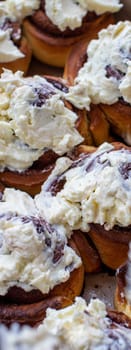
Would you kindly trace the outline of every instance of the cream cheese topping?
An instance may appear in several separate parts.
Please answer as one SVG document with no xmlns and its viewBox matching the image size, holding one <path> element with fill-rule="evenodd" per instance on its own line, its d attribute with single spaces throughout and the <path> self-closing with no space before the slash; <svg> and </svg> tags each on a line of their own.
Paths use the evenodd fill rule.
<svg viewBox="0 0 131 350">
<path fill-rule="evenodd" d="M 79 1 L 73 0 L 68 0 L 64 1 L 60 0 L 45 0 L 45 10 L 47 15 L 52 22 L 62 31 L 64 31 L 68 26 L 72 31 L 76 28 L 81 26 L 83 18 L 87 13 L 89 11 L 93 11 L 98 15 L 102 14 L 106 12 L 115 12 L 119 11 L 122 6 L 119 1 L 120 0 L 110 0 L 112 1 L 104 0 L 77 0 Z"/>
<path fill-rule="evenodd" d="M 25 17 L 32 15 L 34 11 L 38 9 L 40 5 L 40 0 L 21 0 L 6 0 L 5 3 L 5 5 L 9 14 L 10 14 L 10 18 L 15 21 L 16 20 L 22 21 Z"/>
<path fill-rule="evenodd" d="M 114 348 L 126 350 L 131 342 L 131 333 L 130 329 L 125 328 L 121 326 L 117 325 L 113 328 L 110 327 L 111 322 L 107 315 L 105 304 L 101 301 L 99 299 L 91 300 L 90 304 L 87 306 L 85 301 L 81 298 L 77 298 L 74 304 L 62 310 L 57 311 L 52 309 L 48 309 L 46 317 L 43 323 L 45 328 L 51 330 L 52 334 L 56 335 L 60 334 L 65 343 L 69 345 L 73 350 L 82 350 L 109 349 Z"/>
<path fill-rule="evenodd" d="M 89 231 L 89 223 L 94 223 L 104 225 L 107 231 L 116 225 L 123 226 L 127 226 L 131 224 L 131 180 L 129 163 L 131 163 L 131 152 L 127 150 L 123 149 L 115 151 L 113 145 L 104 142 L 95 152 L 88 156 L 75 163 L 72 162 L 72 165 L 66 169 L 65 164 L 62 171 L 63 160 L 61 159 L 57 162 L 54 175 L 49 176 L 48 180 L 43 184 L 41 193 L 36 196 L 35 199 L 36 204 L 40 211 L 42 216 L 44 216 L 49 223 L 60 223 L 68 226 L 72 229 L 80 229 L 83 231 Z M 63 187 L 56 195 L 52 194 L 51 189 L 53 186 L 53 181 L 62 181 L 64 182 Z M 60 170 L 57 172 L 57 163 Z M 66 163 L 68 166 L 68 161 Z"/>
<path fill-rule="evenodd" d="M 6 17 L 7 18 L 9 15 L 7 8 L 7 2 L 5 1 L 1 1 L 0 4 L 0 24 L 1 26 L 4 22 Z"/>
<path fill-rule="evenodd" d="M 10 38 L 10 29 L 8 29 L 5 31 L 0 29 L 0 61 L 1 63 L 5 62 L 10 62 L 16 60 L 16 59 L 24 57 L 24 54 L 15 46 L 13 42 Z"/>
<path fill-rule="evenodd" d="M 101 103 L 112 104 L 118 101 L 121 96 L 126 102 L 131 103 L 131 77 L 130 69 L 131 32 L 131 21 L 121 21 L 114 25 L 111 25 L 106 29 L 101 30 L 97 40 L 92 40 L 89 45 L 87 49 L 87 54 L 88 58 L 84 65 L 79 71 L 74 83 L 74 86 L 70 87 L 68 95 L 68 99 L 76 106 L 80 108 L 85 108 L 89 111 L 91 102 L 95 104 Z"/>
<path fill-rule="evenodd" d="M 118 0 L 110 0 L 110 2 L 106 0 L 78 0 L 77 2 L 82 6 L 88 10 L 91 11 L 93 11 L 98 15 L 102 14 L 106 12 L 118 12 L 123 5 L 119 3 L 121 2 Z"/>
<path fill-rule="evenodd" d="M 78 116 L 64 105 L 63 97 L 65 98 L 66 94 L 56 88 L 44 78 L 39 76 L 35 76 L 31 78 L 23 78 L 22 72 L 13 73 L 9 70 L 5 70 L 0 79 L 0 136 L 0 167 L 2 171 L 5 168 L 14 169 L 20 172 L 25 170 L 29 167 L 44 153 L 44 149 L 48 148 L 60 155 L 64 154 L 75 146 L 84 140 L 75 127 L 75 123 Z"/>
<path fill-rule="evenodd" d="M 27 326 L 20 328 L 17 324 L 13 324 L 10 329 L 8 329 L 3 325 L 0 326 L 0 346 L 1 350 L 18 350 L 19 347 L 22 350 L 57 350 L 71 350 L 68 348 L 70 347 L 65 345 L 61 339 L 60 335 L 55 336 L 50 333 L 50 330 L 45 330 L 44 327 L 35 328 L 31 328 Z"/>
<path fill-rule="evenodd" d="M 70 231 L 67 231 L 62 225 L 56 225 L 52 226 L 45 222 L 39 214 L 35 206 L 34 201 L 28 194 L 18 190 L 10 189 L 5 189 L 4 193 L 0 202 L 0 295 L 5 295 L 10 287 L 15 286 L 22 287 L 26 292 L 36 288 L 43 293 L 47 293 L 57 284 L 67 281 L 70 276 L 70 272 L 80 266 L 81 261 L 73 249 L 67 246 L 67 236 L 70 236 Z"/>
<path fill-rule="evenodd" d="M 129 102 L 130 104 L 131 102 L 131 62 L 129 62 L 129 66 L 128 67 L 126 76 L 124 77 L 120 85 L 120 91 L 125 101 Z"/>
<path fill-rule="evenodd" d="M 11 62 L 17 59 L 24 57 L 24 55 L 14 43 L 12 39 L 11 38 L 12 29 L 10 28 L 3 29 L 4 21 L 5 23 L 6 19 L 10 19 L 11 18 L 11 14 L 7 7 L 7 1 L 3 1 L 5 2 L 0 3 L 0 62 L 2 63 Z"/>
</svg>

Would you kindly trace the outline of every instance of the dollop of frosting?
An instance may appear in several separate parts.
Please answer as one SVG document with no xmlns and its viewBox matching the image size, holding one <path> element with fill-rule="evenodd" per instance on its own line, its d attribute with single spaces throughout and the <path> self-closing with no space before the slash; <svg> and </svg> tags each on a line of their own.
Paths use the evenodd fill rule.
<svg viewBox="0 0 131 350">
<path fill-rule="evenodd" d="M 10 62 L 16 60 L 16 59 L 24 57 L 24 55 L 17 47 L 10 38 L 10 29 L 2 30 L 0 28 L 0 61 L 1 63 L 5 62 Z"/>
<path fill-rule="evenodd" d="M 21 329 L 18 324 L 13 324 L 10 329 L 7 329 L 4 325 L 0 325 L 0 344 L 1 350 L 18 350 L 19 348 L 22 350 L 57 350 L 70 350 L 68 346 L 65 344 L 63 342 L 60 335 L 56 336 L 50 333 L 50 330 L 45 330 L 45 328 L 43 327 L 35 328 L 31 328 L 28 326 L 23 326 Z"/>
<path fill-rule="evenodd" d="M 4 24 L 6 21 L 6 20 L 11 18 L 11 14 L 8 10 L 7 5 L 7 1 L 2 1 L 0 4 L 0 62 L 2 63 L 11 62 L 17 59 L 24 57 L 24 55 L 14 43 L 11 37 L 12 31 L 13 30 L 10 25 L 5 27 Z"/>
<path fill-rule="evenodd" d="M 106 349 L 104 350 L 115 349 L 122 350 L 131 349 L 131 331 L 123 326 L 123 327 L 115 323 L 113 329 L 111 326 L 112 322 L 107 316 L 106 308 L 104 303 L 98 299 L 91 300 L 88 306 L 83 298 L 77 298 L 74 304 L 62 310 L 57 311 L 52 309 L 48 309 L 46 317 L 43 323 L 46 330 L 50 329 L 53 335 L 60 334 L 65 343 L 74 350 L 85 350 Z"/>
<path fill-rule="evenodd" d="M 129 62 L 129 63 L 126 76 L 122 81 L 120 86 L 120 90 L 122 94 L 124 100 L 130 103 L 131 103 L 131 62 Z"/>
<path fill-rule="evenodd" d="M 131 224 L 131 151 L 125 149 L 115 150 L 111 144 L 103 143 L 96 151 L 82 157 L 75 162 L 72 162 L 66 158 L 65 163 L 63 159 L 59 159 L 56 164 L 54 171 L 47 181 L 43 184 L 41 192 L 35 198 L 36 205 L 40 209 L 41 215 L 45 217 L 50 223 L 60 223 L 68 226 L 72 229 L 80 229 L 83 231 L 89 231 L 91 223 L 99 224 L 104 226 L 107 231 L 116 225 L 121 226 L 127 226 Z M 54 190 L 58 188 L 58 192 Z"/>
<path fill-rule="evenodd" d="M 64 101 L 66 94 L 42 77 L 36 76 L 29 78 L 23 78 L 23 73 L 19 71 L 15 73 L 5 69 L 0 80 L 0 168 L 2 172 L 6 168 L 7 168 L 21 172 L 28 168 L 44 153 L 44 149 L 51 149 L 55 152 L 60 155 L 64 154 L 75 146 L 83 141 L 82 137 L 76 129 L 75 124 L 78 117 L 76 113 L 75 113 L 65 106 Z"/>
<path fill-rule="evenodd" d="M 87 60 L 83 66 L 79 71 L 77 76 L 75 79 L 74 86 L 70 87 L 68 95 L 68 99 L 76 106 L 80 108 L 85 108 L 89 111 L 91 103 L 97 104 L 102 103 L 108 104 L 112 104 L 118 101 L 121 96 L 126 102 L 131 103 L 131 68 L 130 64 L 131 56 L 131 21 L 121 21 L 114 25 L 109 25 L 108 28 L 104 29 L 100 31 L 97 40 L 92 40 L 88 46 L 87 51 Z"/>
<path fill-rule="evenodd" d="M 40 0 L 20 0 L 6 0 L 5 2 L 5 6 L 7 10 L 10 15 L 10 18 L 15 21 L 15 20 L 19 20 L 20 22 L 26 17 L 32 15 L 34 11 L 38 9 L 40 5 Z"/>
<path fill-rule="evenodd" d="M 104 0 L 68 0 L 64 1 L 60 0 L 45 0 L 45 10 L 47 15 L 52 22 L 62 31 L 64 31 L 68 26 L 72 31 L 76 28 L 81 26 L 83 18 L 87 13 L 89 11 L 93 11 L 98 15 L 100 15 L 107 12 L 115 12 L 119 11 L 122 6 L 119 1 L 120 0 L 112 0 L 109 2 L 108 0 L 102 1 Z"/>
<path fill-rule="evenodd" d="M 11 286 L 15 286 L 23 288 L 25 291 L 29 291 L 33 289 L 39 289 L 43 294 L 49 292 L 54 286 L 59 284 L 68 280 L 70 276 L 70 272 L 79 267 L 81 263 L 81 259 L 77 255 L 73 249 L 67 245 L 67 240 L 71 233 L 65 229 L 62 225 L 50 225 L 42 219 L 38 211 L 32 198 L 28 194 L 21 191 L 7 188 L 4 192 L 0 201 L 0 295 L 5 295 Z"/>
</svg>

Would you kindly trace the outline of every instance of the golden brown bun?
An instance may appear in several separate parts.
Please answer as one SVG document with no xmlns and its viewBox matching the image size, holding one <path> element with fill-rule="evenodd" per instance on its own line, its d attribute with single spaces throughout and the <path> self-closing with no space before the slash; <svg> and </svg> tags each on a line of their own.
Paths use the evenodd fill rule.
<svg viewBox="0 0 131 350">
<path fill-rule="evenodd" d="M 30 304 L 17 305 L 16 303 L 12 304 L 0 304 L 0 322 L 5 324 L 5 325 L 9 326 L 14 323 L 19 323 L 20 325 L 27 324 L 25 325 L 35 326 L 42 322 L 46 315 L 46 311 L 48 307 L 50 307 L 56 309 L 60 309 L 72 304 L 72 300 L 62 296 L 58 296 L 56 297 L 48 298 L 42 301 L 36 303 Z"/>
<path fill-rule="evenodd" d="M 6 295 L 0 297 L 0 313 L 1 317 L 0 321 L 7 325 L 16 322 L 23 324 L 35 325 L 42 321 L 45 316 L 45 314 L 47 307 L 58 308 L 62 308 L 72 303 L 76 296 L 80 295 L 83 287 L 84 279 L 84 267 L 82 263 L 81 266 L 71 272 L 70 277 L 66 282 L 60 284 L 55 286 L 49 293 L 44 295 L 38 290 L 33 290 L 29 292 L 25 292 L 22 288 L 16 287 L 11 287 Z M 69 244 L 75 251 L 79 255 L 80 255 L 75 243 L 71 237 Z"/>
<path fill-rule="evenodd" d="M 24 74 L 26 74 L 28 70 L 31 60 L 32 54 L 32 50 L 29 43 L 28 44 L 28 40 L 23 36 L 21 40 L 21 43 L 19 48 L 21 52 L 26 56 L 21 58 L 15 60 L 15 61 L 4 63 L 0 63 L 0 75 L 3 71 L 3 68 L 9 69 L 15 72 L 18 70 L 20 70 L 24 72 Z"/>
<path fill-rule="evenodd" d="M 109 230 L 105 230 L 103 226 L 96 224 L 91 224 L 90 226 L 90 230 L 88 233 L 90 237 L 95 245 L 99 253 L 101 259 L 103 263 L 107 266 L 112 269 L 116 269 L 127 259 L 129 242 L 130 242 L 131 238 L 131 226 L 129 227 L 122 228 L 117 226 Z"/>
<path fill-rule="evenodd" d="M 86 272 L 88 273 L 97 272 L 101 270 L 101 260 L 98 253 L 96 249 L 93 245 L 91 241 L 89 239 L 85 234 L 78 230 L 79 231 L 74 231 L 73 235 L 72 237 L 78 249 Z"/>
<path fill-rule="evenodd" d="M 122 138 L 126 144 L 130 144 L 131 136 L 131 108 L 130 104 L 125 102 L 121 97 L 117 102 L 111 105 L 103 104 L 93 105 L 92 103 L 91 106 L 90 111 L 86 113 L 88 120 L 89 128 L 94 144 L 97 146 L 106 141 L 111 142 L 115 139 L 117 142 L 118 137 Z M 64 70 L 64 77 L 67 81 L 69 85 L 73 85 L 76 77 L 80 69 L 87 60 L 87 48 L 88 44 L 86 40 L 84 40 L 80 43 L 77 43 L 72 49 L 67 59 Z"/>
<path fill-rule="evenodd" d="M 79 42 L 75 44 L 69 54 L 65 63 L 63 78 L 68 82 L 69 86 L 72 85 L 74 85 L 74 80 L 76 77 L 80 69 L 83 65 L 87 59 L 87 51 L 88 43 L 87 39 L 84 39 Z"/>
<path fill-rule="evenodd" d="M 63 34 L 56 36 L 52 34 L 48 34 L 46 30 L 41 30 L 32 22 L 30 18 L 25 19 L 23 23 L 24 33 L 29 41 L 33 51 L 34 56 L 41 61 L 53 66 L 64 67 L 67 57 L 71 49 L 75 43 L 80 42 L 84 37 L 88 41 L 96 37 L 99 30 L 106 27 L 111 23 L 114 23 L 114 16 L 111 14 L 106 14 L 97 17 L 94 21 L 88 23 L 85 31 L 80 34 L 76 35 L 73 34 L 73 30 L 71 35 L 67 37 L 63 37 Z M 41 11 L 40 14 L 41 16 Z"/>
<path fill-rule="evenodd" d="M 131 105 L 127 103 L 126 103 L 122 100 L 121 100 L 111 105 L 100 104 L 100 108 L 102 112 L 103 112 L 105 116 L 107 121 L 108 121 L 116 135 L 120 136 L 125 142 L 126 143 L 130 145 L 131 143 Z"/>
<path fill-rule="evenodd" d="M 3 185 L 9 187 L 13 187 L 24 191 L 28 193 L 33 196 L 40 192 L 42 184 L 44 183 L 50 174 L 55 164 L 56 159 L 58 158 L 58 154 L 51 150 L 46 150 L 43 154 L 38 160 L 34 162 L 33 166 L 21 173 L 15 171 L 11 171 L 7 169 L 0 173 L 0 180 Z M 75 127 L 83 137 L 85 144 L 92 144 L 92 139 L 88 127 L 88 122 L 86 117 L 86 113 L 75 108 L 69 102 L 65 101 L 66 107 L 76 113 L 78 117 L 76 121 Z M 59 77 L 49 76 L 45 76 L 48 80 L 48 81 L 58 85 L 64 87 L 68 88 L 65 81 Z"/>
<path fill-rule="evenodd" d="M 131 305 L 128 301 L 125 294 L 126 281 L 125 278 L 127 270 L 127 264 L 123 264 L 117 271 L 116 276 L 116 282 L 117 282 L 115 294 L 115 306 L 118 311 L 122 312 L 127 315 L 131 320 Z"/>
<path fill-rule="evenodd" d="M 111 328 L 117 327 L 117 324 L 121 326 L 123 326 L 127 328 L 131 328 L 131 319 L 126 315 L 122 312 L 119 312 L 115 310 L 108 310 L 108 316 L 112 322 Z M 128 350 L 128 347 L 127 348 Z"/>
<path fill-rule="evenodd" d="M 38 193 L 40 192 L 42 184 L 44 183 L 50 174 L 53 168 L 53 164 L 45 167 L 43 164 L 43 169 L 35 168 L 37 169 L 29 169 L 23 173 L 15 172 L 7 170 L 4 170 L 6 171 L 0 173 L 0 180 L 4 186 L 5 185 L 7 187 L 12 187 L 26 192 L 32 196 L 34 196 Z"/>
</svg>

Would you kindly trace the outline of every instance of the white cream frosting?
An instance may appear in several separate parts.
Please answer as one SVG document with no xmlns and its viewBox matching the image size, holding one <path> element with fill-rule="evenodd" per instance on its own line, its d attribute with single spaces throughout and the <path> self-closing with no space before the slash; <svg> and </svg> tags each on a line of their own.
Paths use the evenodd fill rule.
<svg viewBox="0 0 131 350">
<path fill-rule="evenodd" d="M 130 104 L 131 102 L 131 62 L 129 62 L 129 66 L 128 67 L 126 76 L 123 79 L 120 85 L 120 91 L 125 101 L 129 102 Z"/>
<path fill-rule="evenodd" d="M 13 61 L 20 58 L 24 57 L 24 55 L 14 43 L 12 39 L 11 38 L 12 29 L 11 28 L 3 29 L 3 25 L 7 18 L 11 19 L 11 14 L 8 10 L 6 4 L 7 6 L 7 1 L 5 1 L 0 4 L 0 63 L 12 62 Z"/>
<path fill-rule="evenodd" d="M 17 20 L 21 21 L 26 17 L 32 15 L 34 11 L 38 9 L 40 5 L 40 0 L 6 0 L 5 3 L 5 5 L 9 14 L 10 14 L 10 18 L 13 20 Z"/>
<path fill-rule="evenodd" d="M 108 1 L 102 0 L 78 0 L 77 2 L 82 6 L 87 9 L 87 10 L 96 12 L 97 15 L 104 14 L 102 13 L 109 12 L 118 12 L 123 5 L 119 3 L 121 2 L 118 0 L 112 0 Z"/>
<path fill-rule="evenodd" d="M 50 330 L 45 330 L 44 327 L 35 328 L 31 328 L 27 326 L 20 328 L 17 324 L 13 324 L 10 329 L 8 329 L 3 325 L 0 326 L 0 344 L 1 350 L 18 350 L 19 347 L 22 350 L 57 350 L 70 350 L 68 346 L 64 344 L 62 340 L 61 339 L 60 335 L 55 336 L 50 333 Z"/>
<path fill-rule="evenodd" d="M 5 31 L 0 29 L 0 62 L 2 63 L 11 62 L 19 58 L 25 57 L 24 56 L 24 55 L 17 47 L 10 38 L 10 29 L 8 29 Z"/>
<path fill-rule="evenodd" d="M 131 177 L 128 172 L 128 164 L 131 163 L 131 152 L 123 149 L 115 151 L 112 145 L 104 142 L 97 151 L 92 153 L 90 157 L 86 157 L 83 163 L 68 169 L 68 164 L 72 164 L 69 159 L 63 167 L 64 160 L 61 159 L 57 162 L 55 170 L 42 187 L 41 193 L 36 196 L 35 199 L 36 204 L 40 211 L 42 216 L 50 223 L 60 223 L 68 226 L 72 229 L 80 229 L 83 231 L 89 231 L 89 223 L 94 223 L 104 225 L 107 230 L 111 229 L 114 225 L 127 226 L 131 224 Z M 50 187 L 53 181 L 57 179 L 57 174 L 60 178 L 65 180 L 63 187 L 56 195 L 51 195 Z"/>
<path fill-rule="evenodd" d="M 5 295 L 10 287 L 15 286 L 22 287 L 24 290 L 29 291 L 36 288 L 43 293 L 48 293 L 55 285 L 67 281 L 70 276 L 71 271 L 80 266 L 81 262 L 80 258 L 77 255 L 67 244 L 67 236 L 70 236 L 70 231 L 65 230 L 64 226 L 57 225 L 51 226 L 45 223 L 39 214 L 35 206 L 34 201 L 29 195 L 21 191 L 12 189 L 5 189 L 4 193 L 0 202 L 0 295 Z"/>
<path fill-rule="evenodd" d="M 84 140 L 75 127 L 75 123 L 77 119 L 77 115 L 65 106 L 63 100 L 64 93 L 57 89 L 41 76 L 35 76 L 31 78 L 23 78 L 23 73 L 19 71 L 13 74 L 10 70 L 5 70 L 0 79 L 0 162 L 1 171 L 6 167 L 10 169 L 14 169 L 18 171 L 23 171 L 29 167 L 44 153 L 44 149 L 51 149 L 60 155 L 64 154 L 75 146 Z M 43 105 L 39 99 L 39 96 L 43 96 Z M 49 99 L 47 95 L 49 94 Z"/>
<path fill-rule="evenodd" d="M 86 15 L 88 11 L 93 11 L 98 15 L 100 15 L 107 12 L 115 12 L 119 11 L 122 6 L 119 1 L 120 0 L 109 0 L 111 1 L 105 0 L 77 0 L 79 1 L 72 0 L 68 0 L 64 1 L 60 0 L 45 0 L 45 7 L 46 13 L 47 15 L 54 24 L 62 31 L 64 31 L 68 26 L 72 31 L 76 28 L 81 26 L 83 18 Z"/>
<path fill-rule="evenodd" d="M 107 29 L 100 30 L 97 40 L 92 40 L 89 45 L 87 49 L 87 54 L 88 58 L 84 65 L 79 71 L 77 76 L 75 79 L 74 86 L 70 87 L 69 91 L 68 98 L 74 105 L 80 108 L 85 108 L 89 111 L 91 102 L 95 104 L 101 103 L 112 104 L 118 101 L 119 97 L 123 97 L 126 102 L 131 103 L 131 84 L 130 61 L 131 39 L 131 21 L 121 21 L 114 25 L 110 25 Z M 107 70 L 113 69 L 117 73 L 118 78 L 114 77 L 107 77 Z"/>
<path fill-rule="evenodd" d="M 4 22 L 6 17 L 7 18 L 9 15 L 7 8 L 7 2 L 5 1 L 0 1 L 0 24 L 1 26 Z"/>
<path fill-rule="evenodd" d="M 50 329 L 52 334 L 56 335 L 60 334 L 65 343 L 69 346 L 74 350 L 86 350 L 105 349 L 105 350 L 110 348 L 115 349 L 115 345 L 120 350 L 126 350 L 131 341 L 131 330 L 118 325 L 117 328 L 110 330 L 110 321 L 108 317 L 106 317 L 107 314 L 105 304 L 101 301 L 99 299 L 91 300 L 90 304 L 87 306 L 86 302 L 81 298 L 77 298 L 74 304 L 62 310 L 57 311 L 52 309 L 48 309 L 46 317 L 43 324 L 46 329 Z"/>
</svg>

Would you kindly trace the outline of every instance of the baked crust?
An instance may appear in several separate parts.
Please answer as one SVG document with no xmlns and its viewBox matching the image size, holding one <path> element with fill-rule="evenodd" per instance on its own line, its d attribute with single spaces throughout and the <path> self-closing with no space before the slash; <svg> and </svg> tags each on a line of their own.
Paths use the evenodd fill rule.
<svg viewBox="0 0 131 350">
<path fill-rule="evenodd" d="M 129 144 L 130 146 L 131 142 L 131 105 L 128 103 L 124 102 L 124 100 L 119 100 L 119 101 L 115 103 L 112 105 L 100 104 L 100 110 L 103 111 L 104 114 L 106 119 L 109 123 L 110 124 L 112 129 L 115 133 L 117 135 L 124 139 L 125 143 Z"/>
<path fill-rule="evenodd" d="M 64 67 L 67 57 L 73 45 L 84 38 L 88 41 L 96 37 L 99 30 L 106 27 L 111 23 L 114 23 L 114 16 L 111 14 L 105 14 L 100 16 L 96 16 L 96 19 L 87 23 L 85 28 L 85 22 L 81 25 L 84 26 L 84 30 L 79 30 L 77 35 L 75 31 L 68 31 L 68 36 L 64 35 L 62 31 L 59 35 L 55 33 L 55 26 L 53 26 L 53 30 L 50 28 L 49 21 L 46 21 L 46 29 L 42 28 L 40 25 L 43 20 L 43 15 L 41 10 L 37 14 L 37 19 L 34 24 L 31 17 L 24 20 L 23 25 L 25 35 L 28 39 L 32 48 L 34 56 L 41 61 L 54 66 L 60 67 Z M 35 24 L 39 22 L 39 26 Z M 44 22 L 45 20 L 45 13 L 44 15 Z"/>
<path fill-rule="evenodd" d="M 85 272 L 90 273 L 95 272 L 99 272 L 101 269 L 101 260 L 97 251 L 95 247 L 89 239 L 89 237 L 79 230 L 78 231 L 74 231 L 73 236 L 72 236 L 75 243 L 80 253 L 81 258 L 85 269 Z"/>
<path fill-rule="evenodd" d="M 103 226 L 96 224 L 91 224 L 90 226 L 90 230 L 88 233 L 90 237 L 95 245 L 98 251 L 102 261 L 105 265 L 112 269 L 117 269 L 120 265 L 124 263 L 127 258 L 128 253 L 128 249 L 129 243 L 131 239 L 131 224 L 130 227 L 120 227 L 116 226 L 109 230 L 105 230 Z"/>
<path fill-rule="evenodd" d="M 127 264 L 123 264 L 125 265 L 120 266 L 116 273 L 116 285 L 115 296 L 114 300 L 116 309 L 120 312 L 122 312 L 127 315 L 131 320 L 131 305 L 128 301 L 125 294 L 126 280 L 125 280 L 127 269 Z"/>
<path fill-rule="evenodd" d="M 131 328 L 131 319 L 126 315 L 122 312 L 119 312 L 115 310 L 108 310 L 108 316 L 112 321 L 112 328 L 118 324 L 119 325 L 121 325 L 127 328 Z"/>
<path fill-rule="evenodd" d="M 36 167 L 36 169 L 31 168 L 26 171 L 23 173 L 15 172 L 7 170 L 3 171 L 5 172 L 0 172 L 0 180 L 4 186 L 5 185 L 7 187 L 12 187 L 16 189 L 19 189 L 28 193 L 32 196 L 34 196 L 38 193 L 40 192 L 42 184 L 44 183 L 50 174 L 53 169 L 54 165 L 53 164 L 46 166 L 43 163 L 43 169 L 40 169 Z"/>
<path fill-rule="evenodd" d="M 48 307 L 55 308 L 53 309 L 58 309 L 63 308 L 73 303 L 72 302 L 71 300 L 67 298 L 62 296 L 60 296 L 56 297 L 48 298 L 43 301 L 31 304 L 16 305 L 16 303 L 12 304 L 7 304 L 1 303 L 0 306 L 0 322 L 5 324 L 5 325 L 9 326 L 14 323 L 19 323 L 20 325 L 27 324 L 25 325 L 35 326 L 42 322 L 46 315 L 46 311 Z"/>
</svg>

